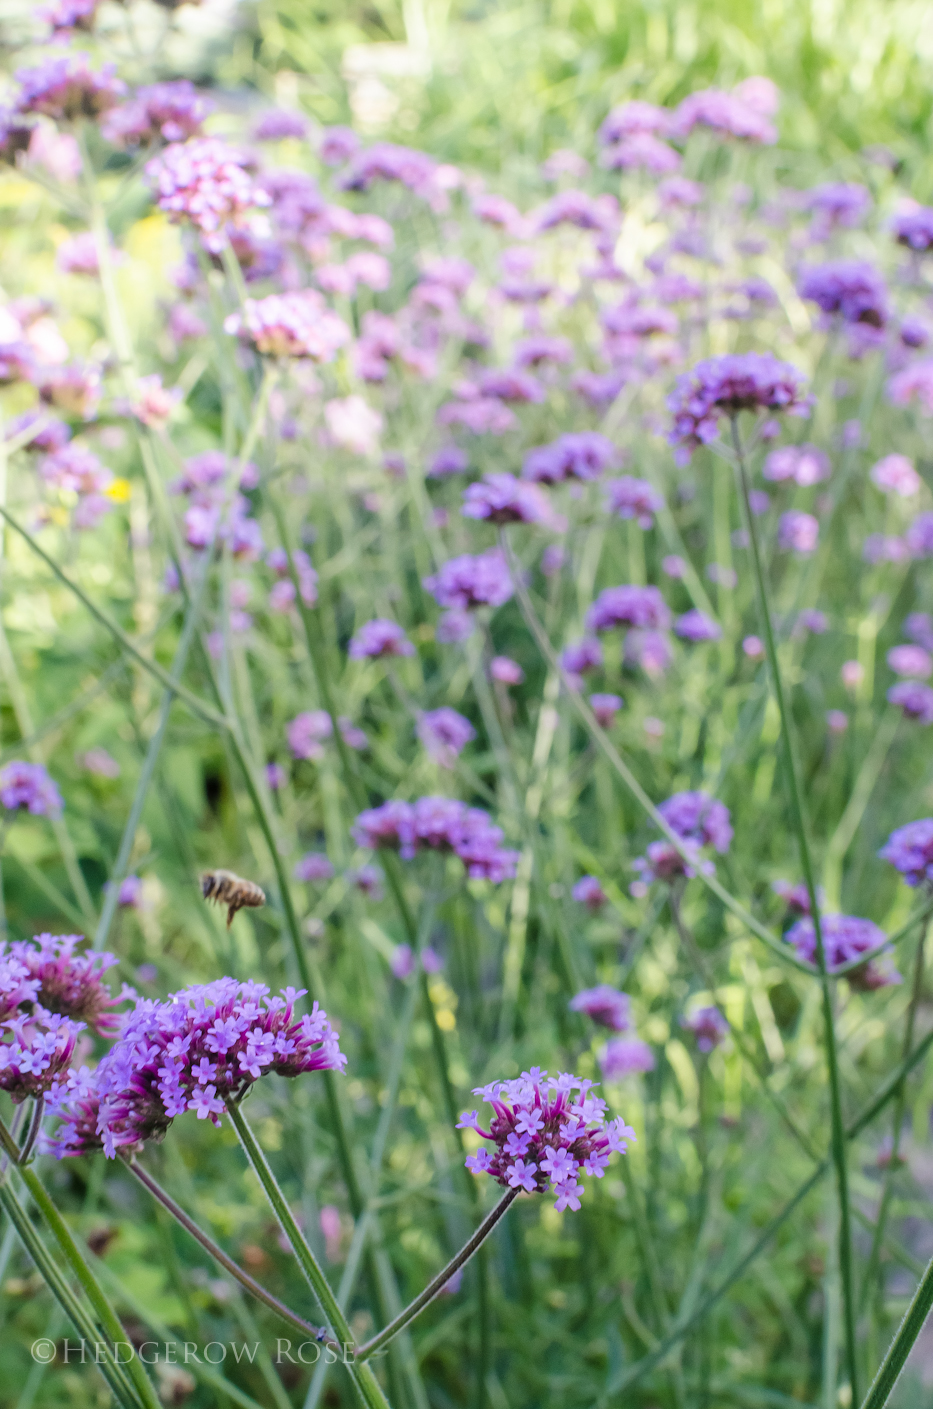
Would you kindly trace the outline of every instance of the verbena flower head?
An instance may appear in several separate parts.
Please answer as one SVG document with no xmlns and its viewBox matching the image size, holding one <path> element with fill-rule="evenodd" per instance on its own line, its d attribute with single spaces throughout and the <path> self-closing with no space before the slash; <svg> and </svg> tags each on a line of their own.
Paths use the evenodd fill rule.
<svg viewBox="0 0 933 1409">
<path fill-rule="evenodd" d="M 496 656 L 489 662 L 489 673 L 492 679 L 507 686 L 516 686 L 522 684 L 525 678 L 524 670 L 517 662 L 507 656 Z"/>
<path fill-rule="evenodd" d="M 857 917 L 844 915 L 824 915 L 820 920 L 827 971 L 831 973 L 839 967 L 884 944 L 886 937 L 885 933 L 871 921 Z M 846 976 L 853 987 L 867 991 L 902 982 L 902 977 L 887 960 L 878 961 L 873 959 L 849 972 Z M 813 920 L 808 916 L 800 919 L 787 931 L 785 938 L 801 958 L 812 964 L 816 964 L 816 941 Z"/>
<path fill-rule="evenodd" d="M 0 1090 L 6 1090 L 16 1104 L 30 1097 L 37 1097 L 50 1091 L 59 1077 L 67 1070 L 73 1056 L 77 1037 L 84 1025 L 37 1006 L 32 1012 L 12 1018 L 0 1025 Z"/>
<path fill-rule="evenodd" d="M 791 510 L 781 515 L 778 526 L 778 545 L 780 549 L 793 551 L 804 555 L 814 552 L 817 546 L 819 531 L 819 523 L 815 516 L 799 510 Z"/>
<path fill-rule="evenodd" d="M 224 979 L 182 990 L 162 1002 L 140 999 L 126 1019 L 119 1039 L 93 1073 L 72 1073 L 50 1094 L 50 1108 L 62 1120 L 51 1146 L 59 1158 L 103 1148 L 108 1158 L 149 1138 L 160 1138 L 175 1117 L 189 1110 L 219 1126 L 227 1101 L 238 1100 L 255 1081 L 271 1071 L 286 1078 L 316 1070 L 343 1070 L 347 1060 L 340 1051 L 337 1034 L 316 1002 L 311 1013 L 298 1016 L 293 1008 L 305 991 L 287 988 L 274 997 L 265 984 Z"/>
<path fill-rule="evenodd" d="M 537 484 L 524 482 L 505 472 L 496 472 L 485 475 L 482 481 L 469 485 L 463 492 L 464 505 L 461 511 L 464 516 L 500 525 L 509 523 L 544 524 L 553 522 L 553 511 L 545 493 Z"/>
<path fill-rule="evenodd" d="M 96 118 L 115 105 L 126 92 L 126 85 L 115 76 L 115 65 L 109 64 L 100 70 L 91 69 L 89 54 L 81 52 L 70 52 L 63 55 L 54 55 L 46 58 L 36 66 L 17 70 L 14 76 L 21 87 L 15 101 L 18 112 L 45 115 L 59 121 L 70 121 L 81 117 Z"/>
<path fill-rule="evenodd" d="M 7 950 L 0 954 L 0 1024 L 20 1015 L 22 1010 L 36 1002 L 39 988 L 39 979 L 33 975 L 25 964 Z"/>
<path fill-rule="evenodd" d="M 722 631 L 720 625 L 698 609 L 694 608 L 679 617 L 674 626 L 675 634 L 682 639 L 695 643 L 721 639 Z"/>
<path fill-rule="evenodd" d="M 324 853 L 308 852 L 296 864 L 294 870 L 294 876 L 296 880 L 314 883 L 328 881 L 334 877 L 334 868 L 328 857 Z"/>
<path fill-rule="evenodd" d="M 777 141 L 777 130 L 769 119 L 776 107 L 760 105 L 760 96 L 740 85 L 732 94 L 716 89 L 700 90 L 689 95 L 682 101 L 672 116 L 671 133 L 685 139 L 696 127 L 705 127 L 722 135 L 757 143 L 771 145 Z M 755 81 L 762 84 L 769 81 L 760 79 Z M 749 102 L 749 94 L 754 95 Z"/>
<path fill-rule="evenodd" d="M 584 638 L 572 644 L 563 651 L 560 658 L 563 668 L 570 674 L 580 676 L 602 667 L 604 658 L 602 644 L 597 638 Z"/>
<path fill-rule="evenodd" d="M 352 830 L 357 844 L 374 849 L 385 847 L 398 850 L 403 859 L 412 859 L 418 851 L 429 849 L 455 853 L 463 861 L 471 878 L 489 880 L 495 883 L 514 878 L 519 853 L 502 848 L 503 833 L 481 809 L 470 808 L 460 801 L 442 797 L 422 797 L 413 804 L 399 800 L 365 811 L 358 816 Z"/>
<path fill-rule="evenodd" d="M 637 1036 L 611 1038 L 598 1057 L 604 1078 L 608 1081 L 620 1080 L 629 1075 L 651 1071 L 655 1065 L 655 1059 L 650 1046 Z"/>
<path fill-rule="evenodd" d="M 625 1153 L 635 1133 L 619 1118 L 606 1120 L 606 1102 L 590 1094 L 593 1083 L 562 1072 L 552 1079 L 536 1067 L 515 1080 L 493 1083 L 473 1091 L 493 1108 L 488 1131 L 480 1125 L 477 1111 L 463 1113 L 457 1127 L 474 1130 L 494 1147 L 485 1146 L 466 1159 L 466 1167 L 474 1173 L 487 1173 L 504 1187 L 523 1189 L 528 1193 L 551 1191 L 556 1195 L 555 1209 L 579 1209 L 584 1188 L 579 1175 L 602 1178 L 612 1152 Z"/>
<path fill-rule="evenodd" d="M 147 165 L 146 173 L 152 184 L 160 208 L 176 221 L 188 220 L 205 235 L 214 236 L 229 223 L 239 221 L 250 208 L 271 205 L 271 196 L 257 184 L 245 168 L 242 154 L 218 138 L 204 137 L 181 143 L 173 143 Z"/>
<path fill-rule="evenodd" d="M 804 393 L 804 377 L 795 367 L 768 354 L 744 353 L 712 358 L 698 363 L 690 372 L 679 377 L 666 405 L 673 414 L 673 427 L 669 436 L 678 464 L 687 463 L 693 450 L 715 439 L 722 416 L 731 416 L 743 410 L 782 410 L 800 414 L 809 405 Z"/>
<path fill-rule="evenodd" d="M 782 899 L 790 913 L 799 916 L 809 915 L 811 911 L 810 896 L 807 886 L 801 882 L 795 884 L 786 880 L 780 879 L 772 882 L 772 889 L 776 895 Z"/>
<path fill-rule="evenodd" d="M 436 574 L 424 580 L 424 585 L 441 607 L 466 611 L 483 606 L 498 607 L 510 599 L 514 591 L 504 555 L 500 549 L 493 549 L 479 555 L 462 555 L 443 564 Z"/>
<path fill-rule="evenodd" d="M 921 646 L 910 644 L 902 644 L 891 649 L 887 656 L 887 663 L 896 674 L 907 677 L 926 679 L 933 673 L 933 659 L 928 651 Z"/>
<path fill-rule="evenodd" d="M 895 404 L 904 405 L 916 398 L 922 414 L 933 415 L 933 360 L 928 359 L 914 363 L 892 377 L 888 385 L 888 395 Z"/>
<path fill-rule="evenodd" d="M 176 79 L 143 86 L 137 89 L 130 101 L 110 111 L 102 123 L 102 135 L 116 146 L 148 145 L 161 139 L 168 143 L 181 143 L 198 134 L 204 121 L 214 109 L 214 103 L 196 90 L 189 79 Z"/>
<path fill-rule="evenodd" d="M 671 881 L 681 877 L 693 878 L 699 871 L 712 873 L 712 863 L 702 858 L 701 849 L 709 846 L 722 855 L 729 850 L 733 834 L 729 811 L 724 804 L 700 791 L 690 791 L 672 795 L 658 809 L 668 825 L 682 841 L 690 859 L 686 860 L 668 840 L 652 842 L 646 850 L 646 857 L 636 858 L 634 864 L 645 884 L 654 880 Z"/>
<path fill-rule="evenodd" d="M 619 453 L 614 444 L 598 432 L 565 433 L 549 444 L 532 449 L 523 462 L 522 477 L 527 480 L 550 484 L 571 480 L 586 481 L 596 479 L 615 463 Z"/>
<path fill-rule="evenodd" d="M 621 518 L 636 521 L 639 527 L 646 530 L 652 527 L 655 514 L 664 507 L 664 496 L 645 480 L 625 476 L 607 483 L 607 508 Z"/>
<path fill-rule="evenodd" d="M 829 457 L 815 446 L 805 443 L 781 447 L 771 452 L 766 458 L 762 472 L 764 479 L 775 482 L 791 479 L 802 487 L 808 487 L 828 478 L 830 471 Z"/>
<path fill-rule="evenodd" d="M 915 680 L 905 680 L 889 688 L 886 698 L 888 702 L 901 708 L 906 717 L 926 725 L 933 723 L 933 688 Z"/>
<path fill-rule="evenodd" d="M 0 805 L 9 810 L 24 809 L 34 815 L 47 815 L 60 812 L 63 805 L 61 797 L 55 784 L 42 765 L 19 761 L 13 761 L 0 770 Z"/>
<path fill-rule="evenodd" d="M 713 1006 L 707 1006 L 698 1009 L 682 1020 L 682 1027 L 693 1034 L 696 1039 L 698 1048 L 701 1052 L 708 1053 L 721 1044 L 728 1033 L 728 1024 L 719 1009 Z"/>
<path fill-rule="evenodd" d="M 798 291 L 802 299 L 816 303 L 826 317 L 837 315 L 845 323 L 862 324 L 879 329 L 884 327 L 889 317 L 887 290 L 881 274 L 873 265 L 861 260 L 837 260 L 806 268 L 798 280 Z"/>
<path fill-rule="evenodd" d="M 895 830 L 878 854 L 880 858 L 890 862 L 903 876 L 907 884 L 914 887 L 921 886 L 928 888 L 933 884 L 933 818 L 924 818 Z"/>
<path fill-rule="evenodd" d="M 852 228 L 860 224 L 871 208 L 872 200 L 870 191 L 860 183 L 842 182 L 829 182 L 818 186 L 805 193 L 805 207 L 816 214 L 811 235 L 814 239 L 825 239 L 837 228 Z"/>
<path fill-rule="evenodd" d="M 44 932 L 30 941 L 15 941 L 9 945 L 8 953 L 37 983 L 36 1002 L 53 1014 L 74 1019 L 102 1036 L 114 1037 L 123 1018 L 110 1010 L 127 998 L 135 997 L 133 990 L 125 987 L 117 997 L 113 997 L 103 981 L 104 973 L 119 962 L 111 953 L 77 952 L 84 936 L 76 935 L 54 936 Z"/>
<path fill-rule="evenodd" d="M 630 100 L 612 109 L 604 120 L 597 133 L 597 141 L 602 145 L 610 145 L 624 138 L 646 133 L 664 136 L 669 130 L 672 114 L 666 109 L 642 100 Z"/>
<path fill-rule="evenodd" d="M 252 130 L 253 139 L 257 141 L 273 141 L 289 138 L 301 139 L 307 136 L 308 128 L 307 120 L 300 113 L 270 109 L 259 118 Z"/>
<path fill-rule="evenodd" d="M 420 714 L 417 725 L 417 734 L 430 757 L 445 768 L 452 768 L 465 745 L 476 737 L 476 731 L 470 721 L 450 707 L 445 706 Z"/>
<path fill-rule="evenodd" d="M 933 208 L 918 206 L 898 213 L 892 222 L 892 230 L 898 243 L 918 252 L 928 252 L 933 246 Z"/>
<path fill-rule="evenodd" d="M 659 590 L 651 586 L 623 585 L 603 590 L 587 613 L 586 622 L 588 629 L 601 632 L 620 627 L 648 628 L 655 630 L 665 630 L 670 626 L 671 614 Z"/>
<path fill-rule="evenodd" d="M 610 727 L 616 715 L 625 706 L 622 697 L 609 693 L 594 693 L 589 696 L 589 704 L 598 722 L 602 728 Z"/>
<path fill-rule="evenodd" d="M 322 741 L 330 737 L 333 732 L 333 722 L 330 715 L 324 709 L 303 712 L 290 722 L 286 731 L 289 748 L 295 758 L 309 760 L 323 757 Z"/>
<path fill-rule="evenodd" d="M 911 461 L 904 455 L 893 453 L 884 457 L 873 466 L 869 473 L 870 480 L 883 492 L 896 494 L 900 497 L 909 498 L 919 492 L 923 484 Z"/>
<path fill-rule="evenodd" d="M 318 362 L 331 362 L 350 336 L 347 325 L 326 306 L 321 295 L 314 290 L 306 290 L 284 294 L 274 294 L 260 300 L 246 299 L 241 313 L 230 314 L 224 323 L 225 331 L 251 343 L 259 353 L 273 356 L 308 358 Z"/>
<path fill-rule="evenodd" d="M 617 1032 L 627 1031 L 631 1026 L 631 1001 L 628 995 L 608 985 L 603 984 L 580 992 L 571 999 L 568 1006 L 571 1011 L 582 1012 L 599 1025 Z"/>
<path fill-rule="evenodd" d="M 608 903 L 608 899 L 597 877 L 586 875 L 576 882 L 571 891 L 573 900 L 584 905 L 592 913 L 598 913 Z"/>
<path fill-rule="evenodd" d="M 350 641 L 347 654 L 353 659 L 378 658 L 396 656 L 412 656 L 415 652 L 415 648 L 407 638 L 402 628 L 393 620 L 377 618 L 363 625 Z"/>
</svg>

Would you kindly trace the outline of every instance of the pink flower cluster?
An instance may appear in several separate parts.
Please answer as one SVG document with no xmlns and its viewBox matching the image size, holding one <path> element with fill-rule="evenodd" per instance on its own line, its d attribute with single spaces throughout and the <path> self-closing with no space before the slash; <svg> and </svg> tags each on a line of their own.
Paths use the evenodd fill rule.
<svg viewBox="0 0 933 1409">
<path fill-rule="evenodd" d="M 295 293 L 274 294 L 260 300 L 246 299 L 242 312 L 229 315 L 224 324 L 225 331 L 251 343 L 259 353 L 271 356 L 305 358 L 318 362 L 331 362 L 350 336 L 347 325 L 326 306 L 321 295 L 314 290 L 306 289 Z"/>
<path fill-rule="evenodd" d="M 243 155 L 218 138 L 204 137 L 181 143 L 173 143 L 146 165 L 146 172 L 152 183 L 159 207 L 177 221 L 188 220 L 206 236 L 217 236 L 229 222 L 238 222 L 249 209 L 271 205 L 271 198 L 267 191 L 255 183 L 245 167 Z"/>
<path fill-rule="evenodd" d="M 311 1013 L 298 1017 L 294 1005 L 305 991 L 288 988 L 273 997 L 265 984 L 224 979 L 183 990 L 162 1001 L 140 999 L 126 1019 L 119 1039 L 93 1071 L 71 1072 L 50 1091 L 49 1107 L 61 1122 L 49 1147 L 60 1157 L 89 1153 L 102 1148 L 108 1157 L 162 1135 L 176 1116 L 190 1110 L 218 1125 L 228 1102 L 239 1100 L 253 1083 L 270 1071 L 287 1078 L 316 1070 L 343 1070 L 347 1060 L 340 1052 L 337 1034 L 315 1002 Z"/>
<path fill-rule="evenodd" d="M 479 1124 L 478 1111 L 464 1112 L 457 1128 L 472 1129 L 495 1146 L 492 1151 L 485 1146 L 465 1160 L 472 1173 L 487 1173 L 501 1185 L 530 1193 L 550 1191 L 556 1195 L 555 1208 L 578 1210 L 584 1187 L 578 1180 L 581 1174 L 602 1179 L 612 1152 L 625 1153 L 635 1133 L 620 1117 L 606 1120 L 606 1102 L 590 1094 L 593 1083 L 564 1072 L 553 1078 L 537 1067 L 514 1080 L 493 1083 L 473 1091 L 493 1108 L 488 1131 Z"/>
<path fill-rule="evenodd" d="M 398 850 L 403 859 L 412 859 L 418 851 L 429 849 L 454 853 L 462 859 L 471 878 L 489 880 L 496 884 L 514 877 L 519 853 L 502 848 L 503 833 L 481 809 L 471 808 L 458 800 L 431 796 L 419 798 L 414 804 L 399 800 L 388 802 L 379 807 L 362 812 L 354 824 L 353 835 L 359 845 L 375 849 L 384 847 Z"/>
</svg>

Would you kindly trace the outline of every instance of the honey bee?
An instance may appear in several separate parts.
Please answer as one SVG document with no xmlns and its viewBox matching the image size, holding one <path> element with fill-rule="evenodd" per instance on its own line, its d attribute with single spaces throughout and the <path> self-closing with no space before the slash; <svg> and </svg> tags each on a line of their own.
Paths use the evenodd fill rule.
<svg viewBox="0 0 933 1409">
<path fill-rule="evenodd" d="M 227 929 L 231 926 L 233 917 L 239 909 L 246 907 L 257 908 L 265 905 L 266 897 L 264 891 L 254 882 L 244 879 L 229 871 L 218 869 L 204 874 L 201 878 L 202 895 L 206 901 L 228 906 Z"/>
</svg>

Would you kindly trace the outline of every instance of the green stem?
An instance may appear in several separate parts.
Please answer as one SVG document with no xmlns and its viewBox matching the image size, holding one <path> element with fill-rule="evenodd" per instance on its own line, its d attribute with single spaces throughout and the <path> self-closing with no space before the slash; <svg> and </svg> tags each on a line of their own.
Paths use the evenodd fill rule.
<svg viewBox="0 0 933 1409">
<path fill-rule="evenodd" d="M 120 884 L 126 875 L 143 809 L 161 752 L 175 695 L 174 689 L 166 689 L 162 701 L 158 725 L 149 743 L 110 879 L 110 886 L 106 893 L 99 923 L 94 936 L 93 950 L 101 950 L 106 944 L 119 901 Z M 171 669 L 171 679 L 177 683 L 183 673 L 203 608 L 210 567 L 210 556 L 205 562 L 195 597 L 191 599 Z"/>
<path fill-rule="evenodd" d="M 70 579 L 30 533 L 12 517 L 1 504 L 0 515 L 21 536 L 36 555 L 48 566 L 55 576 L 86 608 L 132 658 L 187 705 L 196 715 L 218 728 L 226 729 L 230 727 L 226 718 L 178 682 L 156 661 L 145 656 L 135 643 L 109 615 L 96 605 L 78 585 Z"/>
<path fill-rule="evenodd" d="M 933 1260 L 931 1260 L 918 1287 L 896 1335 L 883 1361 L 864 1401 L 861 1409 L 884 1409 L 910 1352 L 922 1329 L 933 1304 Z"/>
<path fill-rule="evenodd" d="M 776 1216 L 766 1227 L 751 1248 L 690 1315 L 677 1321 L 655 1350 L 649 1355 L 614 1378 L 599 1402 L 600 1407 L 607 1404 L 607 1395 L 612 1397 L 613 1405 L 619 1404 L 618 1394 L 638 1381 L 653 1370 L 679 1341 L 707 1316 L 711 1310 L 741 1278 L 761 1253 L 770 1243 L 804 1199 L 815 1187 L 833 1165 L 829 1157 L 823 1159 Z M 921 1040 L 910 1054 L 889 1076 L 870 1101 L 845 1131 L 847 1141 L 853 1140 L 866 1129 L 896 1094 L 902 1081 L 914 1070 L 933 1046 L 933 1030 Z"/>
<path fill-rule="evenodd" d="M 358 1361 L 364 1361 L 386 1345 L 420 1314 L 423 1309 L 440 1293 L 458 1269 L 468 1261 L 486 1239 L 520 1192 L 518 1187 L 507 1191 L 464 1246 L 416 1298 L 382 1331 L 358 1348 L 355 1354 Z"/>
<path fill-rule="evenodd" d="M 736 418 L 733 414 L 730 425 L 741 499 L 750 547 L 761 621 L 775 698 L 779 710 L 792 815 L 798 840 L 801 867 L 809 896 L 821 990 L 831 1111 L 831 1146 L 837 1181 L 840 1216 L 839 1241 L 839 1261 L 842 1286 L 847 1368 L 853 1404 L 858 1401 L 858 1361 L 856 1335 L 855 1295 L 846 1145 L 831 985 L 828 978 L 815 876 L 808 837 L 808 829 L 798 777 L 790 715 L 784 693 L 754 515 L 751 510 L 749 476 Z"/>
<path fill-rule="evenodd" d="M 900 1145 L 906 1105 L 906 1083 L 902 1081 L 897 1092 L 892 1123 L 892 1140 L 889 1164 L 885 1176 L 884 1185 L 863 1284 L 862 1305 L 866 1302 L 868 1292 L 879 1269 L 881 1250 L 885 1241 L 887 1220 L 894 1189 L 894 1180 L 898 1165 Z M 907 1054 L 912 1046 L 915 1027 L 916 1015 L 922 994 L 926 933 L 922 933 L 920 938 L 915 959 L 913 980 L 904 1034 L 903 1055 Z"/>
<path fill-rule="evenodd" d="M 674 849 L 689 865 L 694 866 L 696 858 L 686 849 L 683 838 L 673 831 L 621 757 L 596 719 L 588 703 L 574 687 L 536 613 L 522 578 L 521 568 L 511 547 L 507 534 L 503 529 L 501 539 L 522 614 L 543 655 L 558 673 L 563 687 L 591 737 L 625 785 Z M 781 941 L 754 917 L 718 880 L 715 875 L 699 870 L 697 877 L 743 924 L 787 964 L 811 976 L 814 968 L 795 957 L 789 945 Z"/>
<path fill-rule="evenodd" d="M 60 1213 L 33 1170 L 27 1167 L 18 1171 L 31 1196 L 38 1207 L 96 1313 L 106 1333 L 114 1344 L 125 1341 L 125 1333 L 116 1314 L 79 1249 L 75 1240 Z M 128 1364 L 128 1372 L 135 1386 L 139 1398 L 148 1409 L 161 1409 L 153 1386 L 135 1355 Z"/>
<path fill-rule="evenodd" d="M 100 1340 L 100 1328 L 86 1310 L 53 1260 L 28 1215 L 8 1184 L 2 1184 L 0 1188 L 0 1201 L 24 1247 L 66 1316 L 70 1319 L 79 1335 L 96 1348 Z M 94 1360 L 119 1403 L 129 1409 L 142 1409 L 145 1402 L 138 1395 L 132 1381 L 128 1377 L 125 1364 L 114 1359 L 112 1347 L 108 1347 L 104 1360 Z"/>
<path fill-rule="evenodd" d="M 308 1281 L 318 1300 L 326 1318 L 344 1349 L 347 1367 L 362 1401 L 370 1409 L 388 1409 L 388 1403 L 370 1367 L 363 1363 L 358 1363 L 348 1353 L 353 1347 L 353 1337 L 343 1312 L 319 1264 L 299 1227 L 277 1182 L 263 1151 L 253 1135 L 238 1102 L 230 1101 L 227 1111 L 250 1165 L 255 1173 Z"/>
<path fill-rule="evenodd" d="M 336 1342 L 326 1339 L 324 1331 L 305 1321 L 248 1274 L 214 1242 L 156 1181 L 153 1176 L 132 1158 L 124 1158 L 123 1163 L 128 1170 L 175 1219 L 209 1254 L 220 1265 L 251 1294 L 307 1337 L 340 1349 Z"/>
</svg>

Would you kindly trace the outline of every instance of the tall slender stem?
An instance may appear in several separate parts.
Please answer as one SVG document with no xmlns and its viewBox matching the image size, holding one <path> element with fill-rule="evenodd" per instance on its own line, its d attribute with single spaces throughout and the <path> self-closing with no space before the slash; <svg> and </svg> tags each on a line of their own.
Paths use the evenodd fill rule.
<svg viewBox="0 0 933 1409">
<path fill-rule="evenodd" d="M 95 1347 L 100 1338 L 100 1328 L 75 1294 L 61 1271 L 54 1261 L 27 1213 L 10 1187 L 0 1183 L 0 1202 L 20 1240 L 65 1314 L 72 1322 L 77 1332 Z M 103 1359 L 95 1358 L 96 1363 L 119 1403 L 127 1409 L 143 1409 L 150 1401 L 143 1401 L 127 1373 L 126 1365 L 116 1360 L 112 1345 Z"/>
<path fill-rule="evenodd" d="M 353 1347 L 353 1336 L 343 1312 L 314 1254 L 300 1230 L 261 1147 L 255 1139 L 238 1103 L 231 1101 L 226 1109 L 248 1160 L 255 1173 L 308 1281 L 345 1352 L 345 1362 L 357 1390 L 367 1409 L 388 1409 L 388 1403 L 370 1367 L 357 1361 L 348 1353 Z"/>
<path fill-rule="evenodd" d="M 816 957 L 820 980 L 831 1110 L 831 1150 L 836 1173 L 840 1214 L 839 1243 L 840 1276 L 842 1285 L 847 1367 L 853 1404 L 858 1401 L 858 1362 L 856 1336 L 855 1295 L 846 1145 L 831 985 L 828 977 L 815 875 L 808 836 L 808 828 L 798 776 L 790 715 L 784 693 L 754 516 L 751 509 L 749 476 L 736 416 L 732 416 L 730 426 L 741 499 L 749 541 L 759 609 L 775 699 L 779 710 L 791 809 L 798 840 L 801 867 L 808 893 L 815 938 Z"/>
<path fill-rule="evenodd" d="M 933 1260 L 931 1260 L 918 1287 L 896 1335 L 883 1361 L 864 1401 L 861 1409 L 884 1409 L 909 1354 L 922 1329 L 933 1304 Z"/>
<path fill-rule="evenodd" d="M 125 1334 L 117 1315 L 89 1267 L 62 1216 L 32 1169 L 19 1167 L 18 1172 L 92 1305 L 106 1333 L 115 1344 L 124 1342 Z M 128 1370 L 140 1399 L 147 1409 L 159 1409 L 159 1402 L 152 1384 L 135 1355 L 128 1364 Z M 3 1126 L 0 1131 L 5 1146 L 9 1142 L 9 1132 Z"/>
<path fill-rule="evenodd" d="M 305 1321 L 249 1275 L 177 1204 L 148 1171 L 131 1158 L 125 1158 L 123 1162 L 128 1170 L 201 1246 L 253 1296 L 308 1337 L 339 1349 L 338 1343 L 328 1338 L 325 1331 Z"/>
<path fill-rule="evenodd" d="M 465 1245 L 428 1285 L 385 1329 L 356 1350 L 356 1360 L 363 1361 L 379 1350 L 403 1330 L 442 1290 L 459 1268 L 465 1264 L 479 1248 L 505 1213 L 520 1191 L 516 1188 L 507 1190 L 503 1197 L 483 1221 Z"/>
<path fill-rule="evenodd" d="M 23 1165 L 28 1163 L 40 1133 L 44 1111 L 44 1096 L 40 1094 L 35 1098 L 29 1126 L 19 1153 L 18 1164 Z"/>
</svg>

